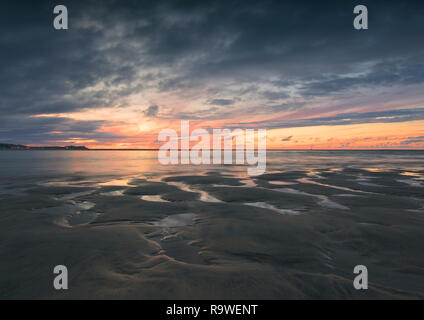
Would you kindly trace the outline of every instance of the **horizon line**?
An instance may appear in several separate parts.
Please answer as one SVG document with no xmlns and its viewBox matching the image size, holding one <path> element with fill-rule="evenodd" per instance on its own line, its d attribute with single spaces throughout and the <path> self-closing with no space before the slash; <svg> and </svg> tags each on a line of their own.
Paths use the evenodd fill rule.
<svg viewBox="0 0 424 320">
<path fill-rule="evenodd" d="M 159 148 L 90 148 L 86 147 L 86 149 L 53 149 L 54 147 L 36 146 L 38 147 L 30 147 L 27 149 L 0 149 L 0 151 L 159 151 Z M 318 148 L 314 149 L 303 148 L 295 149 L 277 149 L 267 148 L 266 151 L 424 151 L 424 148 L 416 148 L 412 149 L 408 148 L 352 148 L 348 149 L 340 148 L 330 148 L 322 149 Z M 191 149 L 167 149 L 174 151 L 191 151 Z M 206 149 L 204 150 L 212 151 L 217 150 L 224 151 L 227 149 Z M 245 150 L 251 150 L 256 151 L 259 149 L 242 149 Z M 235 148 L 230 151 L 237 151 L 237 148 Z"/>
</svg>

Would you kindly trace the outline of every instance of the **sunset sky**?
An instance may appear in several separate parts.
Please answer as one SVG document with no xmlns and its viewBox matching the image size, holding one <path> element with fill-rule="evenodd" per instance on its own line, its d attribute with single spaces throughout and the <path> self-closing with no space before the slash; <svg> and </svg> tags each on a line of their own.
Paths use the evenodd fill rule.
<svg viewBox="0 0 424 320">
<path fill-rule="evenodd" d="M 0 59 L 0 143 L 36 145 L 84 145 L 90 148 L 158 148 L 158 132 L 165 128 L 179 129 L 181 120 L 189 120 L 192 128 L 251 128 L 268 130 L 268 147 L 279 149 L 340 149 L 373 148 L 424 149 L 424 4 L 412 1 L 166 1 L 87 1 L 32 1 L 3 1 L 0 5 L 1 42 Z M 368 5 L 370 29 L 359 31 L 353 28 L 353 7 L 358 4 Z M 65 4 L 69 11 L 69 30 L 53 29 L 53 7 L 58 4 Z"/>
</svg>

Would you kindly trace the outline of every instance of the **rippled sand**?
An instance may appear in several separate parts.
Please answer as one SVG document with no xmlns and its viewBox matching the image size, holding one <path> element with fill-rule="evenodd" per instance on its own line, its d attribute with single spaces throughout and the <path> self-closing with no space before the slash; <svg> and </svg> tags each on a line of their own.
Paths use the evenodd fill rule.
<svg viewBox="0 0 424 320">
<path fill-rule="evenodd" d="M 47 176 L 13 181 L 0 187 L 0 230 L 2 237 L 0 248 L 0 298 L 130 298 L 153 299 L 313 299 L 424 298 L 424 189 L 421 183 L 424 172 L 417 168 L 373 170 L 345 165 L 337 170 L 325 166 L 302 170 L 273 169 L 261 176 L 249 177 L 235 170 L 184 172 L 160 174 Z M 68 291 L 59 293 L 52 288 L 53 267 L 59 264 L 67 265 L 70 276 Z M 358 264 L 367 265 L 370 275 L 369 291 L 356 291 L 353 287 L 353 268 Z"/>
</svg>

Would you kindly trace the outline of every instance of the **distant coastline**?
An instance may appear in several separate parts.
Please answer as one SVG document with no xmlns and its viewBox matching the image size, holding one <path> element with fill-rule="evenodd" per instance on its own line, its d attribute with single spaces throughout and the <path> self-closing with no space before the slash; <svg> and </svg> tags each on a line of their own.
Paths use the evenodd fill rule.
<svg viewBox="0 0 424 320">
<path fill-rule="evenodd" d="M 39 146 L 33 147 L 24 145 L 8 144 L 0 144 L 0 150 L 89 150 L 87 147 L 83 146 Z"/>
<path fill-rule="evenodd" d="M 84 146 L 29 146 L 17 144 L 4 144 L 0 143 L 0 151 L 17 151 L 34 150 L 61 151 L 66 150 L 73 151 L 158 151 L 158 148 L 130 148 L 126 149 L 108 148 L 97 148 L 91 149 Z M 313 152 L 336 151 L 363 151 L 367 152 L 378 151 L 388 151 L 386 152 L 395 151 L 424 151 L 424 149 L 398 149 L 392 148 L 394 149 L 267 149 L 267 151 L 309 151 Z M 184 151 L 184 149 L 177 149 L 177 151 Z"/>
</svg>

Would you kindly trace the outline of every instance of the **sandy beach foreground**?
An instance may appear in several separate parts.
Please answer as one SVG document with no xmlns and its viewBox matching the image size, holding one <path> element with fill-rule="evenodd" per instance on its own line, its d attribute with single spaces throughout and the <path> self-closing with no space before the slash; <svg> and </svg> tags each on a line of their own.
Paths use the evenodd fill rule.
<svg viewBox="0 0 424 320">
<path fill-rule="evenodd" d="M 224 167 L 216 168 L 186 167 L 182 170 L 144 169 L 142 173 L 131 166 L 125 172 L 86 170 L 81 159 L 73 160 L 74 166 L 67 166 L 67 171 L 42 168 L 14 179 L 3 170 L 0 192 L 0 299 L 7 299 L 258 299 L 423 299 L 424 294 L 424 170 L 413 163 L 406 169 L 382 165 L 384 155 L 371 168 L 364 167 L 369 161 L 358 156 L 356 161 L 343 159 L 338 155 L 315 155 L 308 162 L 295 165 L 281 155 L 272 158 L 266 174 L 254 177 L 243 175 L 243 168 Z M 58 291 L 53 288 L 53 267 L 60 264 L 67 266 L 69 273 L 69 290 Z M 366 265 L 369 272 L 369 290 L 358 291 L 352 286 L 355 265 Z M 2 157 L 3 169 L 11 165 L 12 155 Z M 339 166 L 333 165 L 339 158 Z"/>
</svg>

